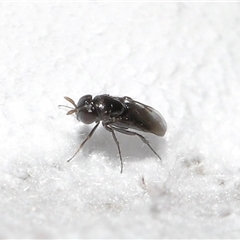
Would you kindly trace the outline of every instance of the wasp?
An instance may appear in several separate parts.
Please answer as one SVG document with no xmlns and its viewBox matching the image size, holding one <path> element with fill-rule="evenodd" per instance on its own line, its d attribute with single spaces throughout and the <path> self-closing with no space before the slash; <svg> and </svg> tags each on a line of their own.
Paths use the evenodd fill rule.
<svg viewBox="0 0 240 240">
<path fill-rule="evenodd" d="M 121 165 L 121 174 L 123 171 L 123 161 L 120 146 L 116 136 L 115 131 L 127 135 L 138 136 L 161 161 L 161 158 L 158 154 L 152 147 L 146 138 L 134 130 L 151 133 L 161 137 L 164 136 L 167 130 L 167 123 L 161 114 L 153 108 L 149 106 L 134 100 L 131 98 L 126 96 L 122 97 L 114 97 L 107 94 L 98 95 L 93 98 L 92 95 L 88 94 L 81 97 L 77 104 L 69 97 L 63 97 L 75 107 L 73 108 L 66 106 L 64 106 L 72 109 L 66 113 L 69 115 L 75 113 L 77 119 L 85 124 L 89 124 L 96 123 L 88 135 L 75 153 L 67 162 L 71 161 L 81 149 L 88 140 L 90 139 L 101 122 L 104 128 L 111 133 L 114 140 L 117 146 Z"/>
</svg>

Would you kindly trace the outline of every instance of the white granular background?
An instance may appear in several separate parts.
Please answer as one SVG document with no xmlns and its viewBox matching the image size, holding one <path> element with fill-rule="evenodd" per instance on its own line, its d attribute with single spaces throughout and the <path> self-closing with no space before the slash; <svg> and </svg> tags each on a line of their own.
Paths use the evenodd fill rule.
<svg viewBox="0 0 240 240">
<path fill-rule="evenodd" d="M 104 2 L 0 2 L 0 137 L 0 238 L 240 238 L 240 40 L 240 3 L 203 3 Z M 62 97 L 69 96 L 76 102 L 85 94 L 99 95 L 105 93 L 115 96 L 129 96 L 158 110 L 166 119 L 168 126 L 167 134 L 162 138 L 149 134 L 143 134 L 161 156 L 162 164 L 138 137 L 117 134 L 124 161 L 123 174 L 120 174 L 120 163 L 117 148 L 110 133 L 100 126 L 81 151 L 71 162 L 67 162 L 93 127 L 78 122 L 75 117 L 65 115 L 68 109 L 58 108 L 58 104 L 71 105 Z"/>
</svg>

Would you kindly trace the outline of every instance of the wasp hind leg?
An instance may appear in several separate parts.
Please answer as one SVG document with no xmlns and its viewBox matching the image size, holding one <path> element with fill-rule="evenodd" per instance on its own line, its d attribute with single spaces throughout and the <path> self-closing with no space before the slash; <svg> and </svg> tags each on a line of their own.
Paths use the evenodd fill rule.
<svg viewBox="0 0 240 240">
<path fill-rule="evenodd" d="M 161 160 L 159 161 L 162 161 L 161 157 L 159 155 L 153 148 L 150 144 L 148 140 L 145 137 L 138 133 L 134 132 L 124 129 L 112 127 L 112 129 L 113 129 L 121 133 L 129 135 L 135 135 L 139 137 L 143 142 L 144 143 L 148 146 L 153 153 Z"/>
</svg>

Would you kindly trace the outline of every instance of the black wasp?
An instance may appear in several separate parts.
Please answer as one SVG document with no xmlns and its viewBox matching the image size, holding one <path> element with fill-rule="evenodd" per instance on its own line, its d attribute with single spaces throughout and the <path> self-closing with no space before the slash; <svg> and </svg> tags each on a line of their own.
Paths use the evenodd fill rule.
<svg viewBox="0 0 240 240">
<path fill-rule="evenodd" d="M 121 166 L 121 174 L 123 170 L 123 162 L 119 143 L 115 134 L 115 131 L 125 134 L 130 135 L 135 135 L 139 137 L 154 153 L 161 160 L 160 156 L 156 152 L 151 146 L 145 137 L 138 133 L 131 130 L 136 130 L 153 133 L 158 136 L 164 136 L 167 129 L 167 125 L 166 122 L 160 113 L 151 107 L 136 101 L 129 97 L 115 97 L 105 94 L 101 95 L 98 95 L 92 99 L 92 95 L 85 95 L 79 99 L 78 104 L 76 104 L 72 99 L 68 97 L 63 97 L 68 101 L 73 104 L 74 108 L 73 108 L 66 114 L 69 115 L 75 113 L 78 120 L 86 124 L 96 123 L 86 138 L 82 143 L 76 152 L 68 161 L 68 162 L 73 159 L 83 146 L 91 137 L 99 125 L 101 121 L 103 126 L 107 131 L 112 132 L 112 136 L 118 148 L 120 158 Z"/>
</svg>

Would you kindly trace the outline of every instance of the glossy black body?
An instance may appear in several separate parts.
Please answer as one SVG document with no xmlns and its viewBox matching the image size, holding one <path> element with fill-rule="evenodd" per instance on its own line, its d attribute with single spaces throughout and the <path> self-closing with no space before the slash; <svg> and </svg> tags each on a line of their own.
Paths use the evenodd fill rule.
<svg viewBox="0 0 240 240">
<path fill-rule="evenodd" d="M 92 99 L 92 95 L 86 95 L 81 98 L 80 99 L 77 105 L 77 119 L 87 124 L 88 124 L 88 120 L 86 115 L 89 115 L 90 123 L 94 121 L 97 122 L 102 121 L 104 126 L 109 125 L 122 129 L 135 129 L 140 131 L 149 132 L 154 134 L 158 136 L 164 136 L 167 129 L 167 125 L 164 119 L 161 114 L 151 107 L 136 101 L 129 97 L 113 97 L 109 95 L 106 94 L 102 95 L 98 95 Z M 94 117 L 92 119 L 90 115 Z"/>
<path fill-rule="evenodd" d="M 80 146 L 78 150 L 74 155 L 69 161 L 73 158 L 82 147 L 85 143 L 93 134 L 101 121 L 105 129 L 111 132 L 114 139 L 117 145 L 121 162 L 121 173 L 123 169 L 122 157 L 119 143 L 115 135 L 115 131 L 125 134 L 130 135 L 136 135 L 161 159 L 160 157 L 151 146 L 147 140 L 140 134 L 131 130 L 135 130 L 152 133 L 158 136 L 164 136 L 166 132 L 167 128 L 166 122 L 160 113 L 151 107 L 136 101 L 129 97 L 115 97 L 105 94 L 101 95 L 98 95 L 92 99 L 92 95 L 85 95 L 79 99 L 78 104 L 77 104 L 71 99 L 65 96 L 65 99 L 72 103 L 75 107 L 66 114 L 76 113 L 77 119 L 82 122 L 86 124 L 90 124 L 96 121 L 96 124 L 87 137 Z"/>
</svg>

